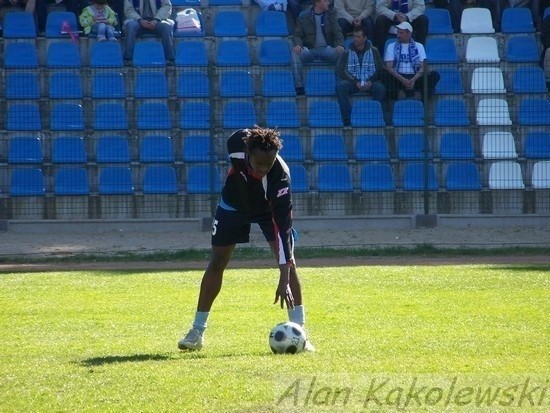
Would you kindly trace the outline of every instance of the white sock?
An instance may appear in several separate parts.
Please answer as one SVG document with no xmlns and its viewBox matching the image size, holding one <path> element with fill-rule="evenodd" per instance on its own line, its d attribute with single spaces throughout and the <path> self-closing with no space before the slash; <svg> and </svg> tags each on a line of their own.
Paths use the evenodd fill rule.
<svg viewBox="0 0 550 413">
<path fill-rule="evenodd" d="M 288 310 L 288 315 L 289 321 L 296 323 L 302 326 L 305 324 L 305 309 L 303 305 L 300 305 Z"/>
<path fill-rule="evenodd" d="M 209 312 L 203 312 L 197 311 L 195 315 L 195 318 L 193 324 L 193 328 L 194 328 L 198 330 L 202 333 L 204 332 L 207 327 L 207 321 L 209 316 Z"/>
</svg>

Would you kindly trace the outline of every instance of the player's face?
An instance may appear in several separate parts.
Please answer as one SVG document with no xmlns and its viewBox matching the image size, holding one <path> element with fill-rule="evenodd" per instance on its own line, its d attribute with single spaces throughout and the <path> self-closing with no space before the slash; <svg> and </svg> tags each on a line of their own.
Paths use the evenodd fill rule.
<svg viewBox="0 0 550 413">
<path fill-rule="evenodd" d="M 272 168 L 276 158 L 277 151 L 275 150 L 268 152 L 263 151 L 259 149 L 253 149 L 249 154 L 249 162 L 250 166 L 257 177 L 262 178 L 267 175 L 270 169 Z"/>
</svg>

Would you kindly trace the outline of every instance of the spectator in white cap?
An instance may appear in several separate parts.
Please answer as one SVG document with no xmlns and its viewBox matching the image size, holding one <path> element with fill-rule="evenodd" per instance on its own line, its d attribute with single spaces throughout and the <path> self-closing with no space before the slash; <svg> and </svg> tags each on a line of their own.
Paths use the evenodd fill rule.
<svg viewBox="0 0 550 413">
<path fill-rule="evenodd" d="M 396 26 L 397 30 L 397 41 L 389 44 L 384 55 L 384 60 L 387 73 L 386 86 L 390 94 L 390 99 L 404 99 L 408 98 L 421 99 L 425 81 L 424 76 L 427 70 L 425 50 L 423 44 L 412 39 L 413 28 L 411 24 L 407 22 L 403 22 Z M 440 77 L 439 73 L 432 71 L 426 74 L 427 88 L 427 97 L 431 96 Z"/>
</svg>

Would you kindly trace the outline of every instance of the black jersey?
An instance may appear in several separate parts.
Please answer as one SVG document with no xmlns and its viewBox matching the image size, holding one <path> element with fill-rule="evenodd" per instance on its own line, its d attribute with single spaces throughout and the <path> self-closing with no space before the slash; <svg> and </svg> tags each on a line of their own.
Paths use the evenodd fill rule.
<svg viewBox="0 0 550 413">
<path fill-rule="evenodd" d="M 291 180 L 288 166 L 278 154 L 275 163 L 266 176 L 259 178 L 253 175 L 253 170 L 249 167 L 248 156 L 245 152 L 245 145 L 242 139 L 244 134 L 236 132 L 230 137 L 227 144 L 231 165 L 222 192 L 222 204 L 241 213 L 248 215 L 253 222 L 255 218 L 271 214 L 277 246 L 279 251 L 279 264 L 284 264 L 293 259 L 292 206 L 290 186 Z"/>
</svg>

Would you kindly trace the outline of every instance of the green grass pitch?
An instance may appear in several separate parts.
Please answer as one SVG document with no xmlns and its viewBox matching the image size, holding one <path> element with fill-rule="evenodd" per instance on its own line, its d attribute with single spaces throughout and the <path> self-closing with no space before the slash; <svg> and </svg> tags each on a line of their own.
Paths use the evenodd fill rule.
<svg viewBox="0 0 550 413">
<path fill-rule="evenodd" d="M 459 265 L 427 266 L 368 266 L 300 268 L 307 311 L 307 330 L 318 352 L 295 355 L 272 355 L 267 343 L 270 328 L 286 318 L 286 312 L 272 304 L 278 273 L 276 269 L 229 269 L 209 321 L 205 347 L 201 352 L 183 353 L 175 345 L 192 321 L 202 271 L 91 271 L 0 274 L 0 395 L 0 412 L 205 412 L 352 411 L 395 411 L 396 402 L 404 405 L 404 395 L 389 384 L 368 396 L 376 378 L 380 384 L 386 375 L 396 382 L 432 383 L 405 411 L 425 411 L 430 404 L 437 412 L 448 395 L 453 411 L 474 411 L 481 406 L 451 383 L 453 378 L 486 384 L 492 376 L 494 389 L 508 385 L 493 402 L 515 406 L 523 399 L 518 411 L 549 411 L 550 266 L 520 265 Z M 517 378 L 517 388 L 510 389 Z"/>
</svg>

